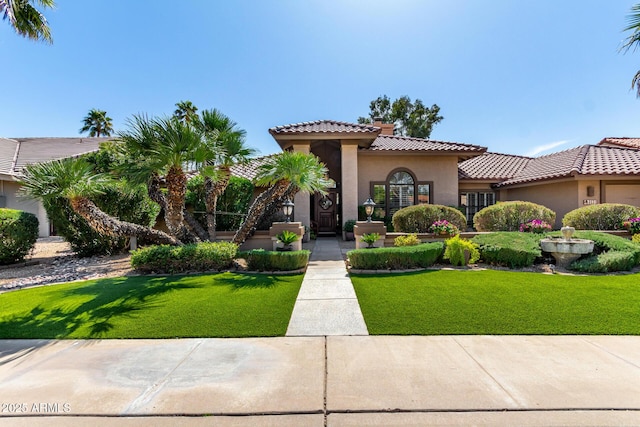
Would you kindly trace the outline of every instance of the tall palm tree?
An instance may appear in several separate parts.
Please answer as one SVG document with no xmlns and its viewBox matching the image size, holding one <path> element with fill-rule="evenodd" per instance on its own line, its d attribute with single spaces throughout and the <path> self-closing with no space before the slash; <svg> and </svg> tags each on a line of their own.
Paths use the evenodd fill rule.
<svg viewBox="0 0 640 427">
<path fill-rule="evenodd" d="M 111 136 L 113 130 L 112 123 L 112 119 L 108 117 L 106 111 L 95 109 L 91 109 L 83 121 L 84 126 L 80 129 L 80 133 L 89 132 L 89 137 Z"/>
<path fill-rule="evenodd" d="M 175 104 L 177 108 L 174 112 L 174 117 L 180 121 L 190 123 L 197 119 L 197 112 L 198 108 L 190 101 L 181 101 Z"/>
<path fill-rule="evenodd" d="M 51 32 L 46 19 L 43 14 L 32 5 L 33 0 L 0 0 L 0 13 L 3 17 L 3 20 L 8 20 L 14 29 L 19 35 L 38 41 L 43 41 L 50 44 L 52 40 Z M 34 1 L 44 8 L 53 8 L 55 5 L 54 0 L 36 0 Z"/>
<path fill-rule="evenodd" d="M 627 17 L 628 25 L 623 31 L 632 31 L 632 34 L 626 39 L 624 44 L 621 49 L 622 50 L 627 51 L 633 48 L 634 50 L 640 47 L 640 3 L 639 3 L 632 6 L 631 10 L 631 14 Z M 636 90 L 637 97 L 640 97 L 640 70 L 633 76 L 631 88 Z"/>
<path fill-rule="evenodd" d="M 270 187 L 257 197 L 251 206 L 245 220 L 233 238 L 233 242 L 240 245 L 245 241 L 270 204 L 279 199 L 289 190 L 292 198 L 299 191 L 307 193 L 318 192 L 325 194 L 327 188 L 331 185 L 331 181 L 327 178 L 328 170 L 314 155 L 297 152 L 283 152 L 269 158 L 267 162 L 260 166 L 256 180 L 256 184 Z"/>
<path fill-rule="evenodd" d="M 202 141 L 201 135 L 197 129 L 173 118 L 149 119 L 145 116 L 134 116 L 133 120 L 128 121 L 130 130 L 118 133 L 118 140 L 122 142 L 130 161 L 123 165 L 121 170 L 133 183 L 146 183 L 150 198 L 161 205 L 164 211 L 165 221 L 170 233 L 183 242 L 197 240 L 197 237 L 187 225 L 185 219 L 185 202 L 187 178 L 184 168 L 194 161 L 197 150 L 201 147 Z M 166 184 L 167 191 L 166 196 L 161 192 L 162 176 Z"/>
<path fill-rule="evenodd" d="M 91 227 L 99 233 L 111 236 L 120 237 L 136 236 L 160 244 L 169 244 L 176 245 L 180 243 L 177 239 L 161 231 L 137 224 L 122 221 L 106 213 L 93 203 L 90 198 L 102 193 L 104 188 L 109 182 L 109 177 L 104 174 L 96 174 L 90 164 L 83 160 L 75 158 L 69 158 L 52 162 L 29 165 L 25 168 L 24 175 L 21 181 L 22 186 L 21 193 L 31 198 L 45 201 L 51 198 L 63 197 L 68 199 L 74 212 L 83 217 Z"/>
<path fill-rule="evenodd" d="M 205 192 L 205 200 L 208 235 L 211 241 L 216 240 L 216 214 L 218 198 L 223 194 L 228 185 L 231 174 L 230 170 L 232 165 L 248 161 L 249 157 L 255 154 L 255 150 L 245 146 L 245 138 L 246 132 L 242 129 L 238 128 L 237 123 L 216 109 L 202 111 L 202 118 L 196 122 L 205 136 L 207 149 L 202 160 L 213 165 L 215 170 L 203 169 Z"/>
</svg>

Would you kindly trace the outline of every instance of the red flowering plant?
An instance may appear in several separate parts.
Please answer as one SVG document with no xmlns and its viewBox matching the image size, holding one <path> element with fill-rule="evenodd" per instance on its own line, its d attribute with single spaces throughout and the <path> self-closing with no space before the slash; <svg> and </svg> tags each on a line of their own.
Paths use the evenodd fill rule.
<svg viewBox="0 0 640 427">
<path fill-rule="evenodd" d="M 638 218 L 630 218 L 626 221 L 623 222 L 623 227 L 633 235 L 638 234 L 640 234 L 640 217 L 636 217 Z"/>
<path fill-rule="evenodd" d="M 551 231 L 552 229 L 551 225 L 545 221 L 538 219 L 534 219 L 520 225 L 519 230 L 521 232 L 528 232 L 540 234 Z"/>
<path fill-rule="evenodd" d="M 456 225 L 453 224 L 446 220 L 438 220 L 433 223 L 429 228 L 429 232 L 436 234 L 458 235 L 460 232 Z"/>
</svg>

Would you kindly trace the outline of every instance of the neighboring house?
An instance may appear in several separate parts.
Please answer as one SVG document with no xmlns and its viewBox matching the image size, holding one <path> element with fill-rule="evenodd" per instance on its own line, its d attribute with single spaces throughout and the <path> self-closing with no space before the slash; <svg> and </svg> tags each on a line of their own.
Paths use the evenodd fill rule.
<svg viewBox="0 0 640 427">
<path fill-rule="evenodd" d="M 40 202 L 21 197 L 17 194 L 20 186 L 18 182 L 22 173 L 22 169 L 27 165 L 76 156 L 98 150 L 100 143 L 110 138 L 0 138 L 0 207 L 23 210 L 35 214 L 39 220 L 39 233 L 40 237 L 50 236 L 51 228 L 46 213 Z"/>
</svg>

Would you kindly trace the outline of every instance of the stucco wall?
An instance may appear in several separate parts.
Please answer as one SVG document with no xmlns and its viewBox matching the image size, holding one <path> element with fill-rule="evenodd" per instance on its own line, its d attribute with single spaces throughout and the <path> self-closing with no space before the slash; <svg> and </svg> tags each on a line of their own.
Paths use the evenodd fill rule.
<svg viewBox="0 0 640 427">
<path fill-rule="evenodd" d="M 441 156 L 395 155 L 388 153 L 381 155 L 368 155 L 361 152 L 358 158 L 358 200 L 361 205 L 370 195 L 370 181 L 385 181 L 392 170 L 400 168 L 409 169 L 416 177 L 417 181 L 432 181 L 433 185 L 431 189 L 431 203 L 446 205 L 458 205 L 458 180 L 457 157 L 453 156 Z M 346 180 L 342 186 L 351 185 Z"/>
<path fill-rule="evenodd" d="M 39 221 L 39 236 L 44 237 L 49 236 L 49 222 L 44 209 L 39 202 L 21 197 L 16 196 L 20 186 L 16 181 L 4 181 L 4 180 L 0 182 L 0 195 L 4 195 L 6 198 L 6 208 L 20 210 L 31 213 L 37 216 Z"/>
</svg>

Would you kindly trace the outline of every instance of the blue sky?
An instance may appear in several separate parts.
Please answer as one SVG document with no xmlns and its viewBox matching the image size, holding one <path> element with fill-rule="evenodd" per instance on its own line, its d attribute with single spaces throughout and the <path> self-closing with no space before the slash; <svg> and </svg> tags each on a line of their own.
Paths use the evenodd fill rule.
<svg viewBox="0 0 640 427">
<path fill-rule="evenodd" d="M 630 89 L 631 78 L 640 67 L 640 51 L 622 54 L 618 50 L 627 34 L 622 31 L 634 0 L 339 0 L 171 0 L 138 1 L 122 0 L 57 0 L 56 10 L 46 12 L 54 37 L 53 45 L 32 42 L 15 35 L 7 22 L 0 22 L 0 46 L 3 74 L 0 108 L 0 137 L 77 136 L 89 108 L 106 109 L 116 129 L 126 129 L 126 119 L 137 113 L 170 116 L 179 100 L 190 100 L 201 109 L 219 108 L 246 130 L 248 143 L 265 155 L 280 150 L 267 129 L 277 125 L 324 119 L 356 122 L 358 116 L 367 115 L 369 102 L 384 93 L 392 99 L 404 95 L 440 106 L 444 120 L 433 129 L 432 139 L 484 145 L 494 152 L 537 155 L 585 144 L 594 144 L 606 136 L 640 136 L 640 101 Z"/>
</svg>

